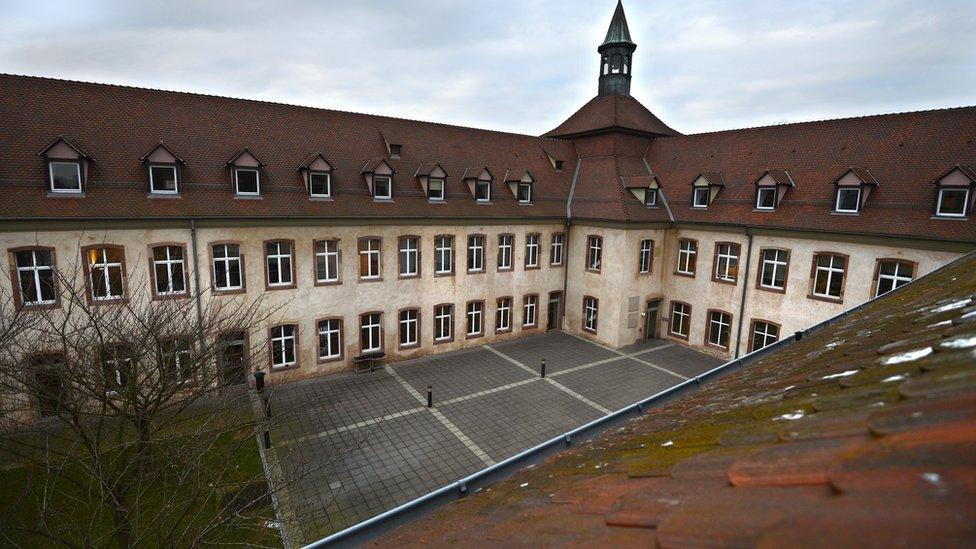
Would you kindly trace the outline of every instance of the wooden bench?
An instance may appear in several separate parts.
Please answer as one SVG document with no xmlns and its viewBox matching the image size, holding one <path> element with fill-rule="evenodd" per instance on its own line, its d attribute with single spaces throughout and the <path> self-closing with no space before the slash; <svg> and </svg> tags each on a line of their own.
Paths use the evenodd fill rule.
<svg viewBox="0 0 976 549">
<path fill-rule="evenodd" d="M 385 353 L 381 352 L 371 353 L 358 356 L 353 359 L 357 372 L 373 371 L 377 361 L 381 361 L 385 357 Z"/>
</svg>

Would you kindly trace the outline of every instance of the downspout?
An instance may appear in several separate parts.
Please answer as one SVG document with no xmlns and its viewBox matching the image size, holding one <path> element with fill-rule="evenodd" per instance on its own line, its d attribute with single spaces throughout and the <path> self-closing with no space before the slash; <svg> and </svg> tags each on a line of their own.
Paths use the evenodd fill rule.
<svg viewBox="0 0 976 549">
<path fill-rule="evenodd" d="M 738 359 L 740 355 L 741 338 L 743 325 L 745 304 L 749 285 L 749 278 L 751 263 L 751 254 L 753 242 L 753 235 L 751 229 L 747 227 L 745 231 L 748 240 L 747 245 L 747 250 L 745 271 L 743 279 L 743 287 L 739 310 L 739 317 L 735 353 L 734 359 Z"/>
<path fill-rule="evenodd" d="M 560 315 L 560 327 L 564 329 L 566 305 L 568 300 L 568 281 L 570 241 L 571 221 L 571 205 L 581 166 L 581 159 L 577 153 L 578 157 L 567 202 L 565 227 L 566 227 L 564 240 L 563 253 L 564 275 L 562 299 Z"/>
<path fill-rule="evenodd" d="M 198 338 L 201 351 L 205 353 L 206 343 L 203 331 L 203 322 L 202 301 L 200 281 L 199 260 L 197 236 L 195 220 L 191 218 L 190 222 L 191 244 L 193 256 L 193 271 L 195 290 L 194 298 L 196 309 Z"/>
</svg>

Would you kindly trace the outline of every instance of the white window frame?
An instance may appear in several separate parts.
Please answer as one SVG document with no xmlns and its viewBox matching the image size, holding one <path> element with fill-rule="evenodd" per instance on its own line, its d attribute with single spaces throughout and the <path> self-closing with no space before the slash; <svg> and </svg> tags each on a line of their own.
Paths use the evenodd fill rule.
<svg viewBox="0 0 976 549">
<path fill-rule="evenodd" d="M 777 290 L 785 290 L 787 275 L 789 260 L 789 252 L 785 250 L 775 249 L 766 249 L 761 251 L 761 261 L 759 285 L 762 288 Z M 764 283 L 766 268 L 772 268 L 772 275 L 771 279 L 774 283 L 768 285 Z M 783 286 L 778 286 L 774 284 L 777 279 L 777 275 L 780 268 L 784 269 Z M 771 252 L 775 255 L 771 260 L 766 255 Z M 781 254 L 785 256 L 784 260 L 779 258 Z"/>
<path fill-rule="evenodd" d="M 109 262 L 107 257 L 108 247 L 96 248 L 100 256 L 100 261 L 89 265 L 89 279 L 91 296 L 93 301 L 108 301 L 124 299 L 125 295 L 125 274 L 122 262 Z M 115 269 L 119 269 L 121 285 L 120 294 L 113 294 L 112 292 L 110 272 Z M 100 271 L 107 292 L 105 296 L 95 296 L 95 282 L 96 270 Z"/>
<path fill-rule="evenodd" d="M 499 298 L 497 305 L 496 318 L 496 324 L 495 331 L 499 332 L 511 330 L 512 326 L 511 321 L 511 312 L 512 298 L 507 297 L 503 298 Z"/>
<path fill-rule="evenodd" d="M 737 275 L 733 275 L 729 274 L 734 264 L 736 273 L 738 269 L 739 255 L 735 251 L 737 247 L 734 243 L 716 243 L 717 248 L 715 270 L 714 275 L 716 279 L 728 282 L 737 282 Z M 728 248 L 724 251 L 723 252 L 723 248 Z"/>
<path fill-rule="evenodd" d="M 756 198 L 756 203 L 755 208 L 758 210 L 770 211 L 775 210 L 778 191 L 777 187 L 758 187 Z M 772 204 L 769 206 L 763 206 L 763 194 L 772 194 Z"/>
<path fill-rule="evenodd" d="M 467 271 L 473 273 L 485 272 L 484 250 L 485 246 L 485 237 L 482 235 L 469 235 L 467 239 Z"/>
<path fill-rule="evenodd" d="M 378 175 L 374 174 L 372 177 L 374 198 L 378 200 L 392 200 L 392 192 L 393 178 L 389 175 Z M 386 194 L 382 195 L 377 192 L 377 184 L 378 180 L 386 180 Z"/>
<path fill-rule="evenodd" d="M 526 182 L 519 182 L 516 188 L 518 203 L 523 204 L 530 204 L 532 201 L 533 184 Z M 522 190 L 523 188 L 527 189 L 526 195 L 528 197 L 524 199 L 521 196 Z"/>
<path fill-rule="evenodd" d="M 525 296 L 523 302 L 523 327 L 526 328 L 534 327 L 538 325 L 538 295 L 533 294 Z"/>
<path fill-rule="evenodd" d="M 315 244 L 315 270 L 316 282 L 322 283 L 339 282 L 340 263 L 339 242 L 337 239 L 328 239 L 326 240 L 318 240 Z M 325 268 L 325 278 L 319 268 L 319 261 L 321 258 L 324 262 Z M 330 260 L 334 259 L 336 269 L 332 272 Z M 322 244 L 322 251 L 319 251 L 319 244 Z"/>
<path fill-rule="evenodd" d="M 595 333 L 597 331 L 598 321 L 598 303 L 596 299 L 592 297 L 584 297 L 584 329 Z"/>
<path fill-rule="evenodd" d="M 31 253 L 31 265 L 22 266 L 18 261 L 16 265 L 18 286 L 20 286 L 21 304 L 24 306 L 33 306 L 48 305 L 56 303 L 57 299 L 57 293 L 55 290 L 54 256 L 53 252 L 49 250 L 23 250 Z M 32 284 L 38 300 L 32 301 L 27 300 L 22 281 L 21 273 L 31 273 Z M 41 278 L 41 271 L 48 271 L 51 279 L 51 288 L 53 295 L 52 299 L 48 300 L 43 300 L 43 294 Z M 50 254 L 52 265 L 41 265 L 38 261 L 38 252 Z M 14 253 L 16 261 L 18 255 L 23 252 Z"/>
<path fill-rule="evenodd" d="M 946 187 L 944 186 L 939 188 L 937 197 L 936 216 L 945 217 L 964 218 L 968 213 L 969 206 L 970 188 L 968 187 Z M 942 211 L 943 195 L 946 191 L 951 192 L 964 191 L 963 210 L 961 213 L 948 213 Z"/>
<path fill-rule="evenodd" d="M 830 299 L 841 299 L 843 295 L 844 277 L 846 274 L 847 260 L 841 256 L 834 254 L 816 254 L 813 261 L 815 266 L 812 295 Z M 840 295 L 833 295 L 829 293 L 834 276 L 841 276 L 841 284 Z M 817 292 L 817 284 L 822 272 L 826 278 L 826 293 L 821 293 Z M 821 257 L 826 257 L 830 258 L 830 264 L 826 266 L 822 266 L 819 261 Z M 844 268 L 835 267 L 835 263 L 838 259 L 844 263 Z"/>
<path fill-rule="evenodd" d="M 693 240 L 686 239 L 679 241 L 679 246 L 676 271 L 681 274 L 688 275 L 695 275 L 695 271 L 697 267 L 697 261 L 695 261 L 695 269 L 691 268 L 693 258 L 697 260 L 697 243 Z"/>
<path fill-rule="evenodd" d="M 331 171 L 309 171 L 308 175 L 309 179 L 309 189 L 310 197 L 317 198 L 331 198 Z M 327 193 L 315 193 L 313 185 L 312 178 L 316 176 L 325 176 Z"/>
<path fill-rule="evenodd" d="M 244 288 L 244 277 L 241 248 L 239 244 L 226 243 L 212 245 L 211 252 L 213 254 L 212 263 L 214 282 L 214 287 L 218 291 L 238 290 Z M 231 265 L 236 263 L 236 269 L 239 275 L 240 284 L 231 286 L 230 281 Z M 225 285 L 221 286 L 217 278 L 217 266 L 218 262 L 224 263 L 224 268 L 225 276 L 223 281 Z M 236 256 L 229 256 L 229 246 L 236 246 L 238 251 Z M 224 255 L 219 257 L 216 252 L 218 248 L 222 249 Z"/>
<path fill-rule="evenodd" d="M 454 273 L 454 260 L 453 255 L 454 241 L 454 237 L 450 235 L 439 235 L 435 237 L 435 259 L 434 272 L 438 275 L 445 275 Z"/>
<path fill-rule="evenodd" d="M 152 247 L 153 277 L 155 281 L 154 288 L 156 295 L 165 296 L 182 295 L 187 294 L 188 288 L 185 265 L 185 253 L 183 247 L 172 245 L 162 245 Z M 166 276 L 166 286 L 167 290 L 160 291 L 159 286 L 158 266 L 165 266 Z M 173 290 L 173 282 L 174 268 L 178 271 L 183 280 L 183 289 L 178 291 Z M 155 250 L 159 248 L 165 249 L 165 258 L 161 260 L 156 259 Z M 180 251 L 180 259 L 173 259 L 171 253 L 174 248 Z"/>
<path fill-rule="evenodd" d="M 669 326 L 669 334 L 684 338 L 688 338 L 690 333 L 690 306 L 684 303 L 678 303 L 674 302 L 671 307 L 671 312 Z M 685 328 L 685 333 L 679 332 L 674 327 L 679 325 L 681 325 Z M 679 316 L 681 320 L 677 322 L 674 319 Z M 679 313 L 679 308 L 681 309 Z"/>
<path fill-rule="evenodd" d="M 499 235 L 498 256 L 498 264 L 497 268 L 500 270 L 509 270 L 513 269 L 513 259 L 514 235 L 507 234 L 505 235 Z"/>
<path fill-rule="evenodd" d="M 535 268 L 539 266 L 539 262 L 540 234 L 526 234 L 526 245 L 525 268 Z"/>
<path fill-rule="evenodd" d="M 176 339 L 170 340 L 166 343 L 172 343 L 173 348 L 167 351 L 166 355 L 172 356 L 175 379 L 180 384 L 186 383 L 191 380 L 191 376 L 187 375 L 186 369 L 183 364 L 191 362 L 192 356 L 191 344 L 185 339 Z"/>
<path fill-rule="evenodd" d="M 595 235 L 589 235 L 587 239 L 586 269 L 592 271 L 600 271 L 602 266 L 602 237 Z"/>
<path fill-rule="evenodd" d="M 414 277 L 419 275 L 419 251 L 420 241 L 419 237 L 409 236 L 399 238 L 398 269 L 400 277 Z"/>
<path fill-rule="evenodd" d="M 340 319 L 334 318 L 320 320 L 317 325 L 317 330 L 319 339 L 318 356 L 319 360 L 328 360 L 338 358 L 342 355 L 342 336 L 341 323 Z M 336 349 L 332 349 L 332 334 L 337 337 Z M 322 346 L 323 336 L 327 344 Z"/>
<path fill-rule="evenodd" d="M 234 167 L 235 194 L 242 196 L 258 196 L 261 194 L 260 190 L 261 186 L 260 183 L 260 170 L 256 168 Z M 242 172 L 252 172 L 255 174 L 256 190 L 255 192 L 243 192 L 240 190 L 239 175 Z"/>
<path fill-rule="evenodd" d="M 382 245 L 380 239 L 376 238 L 368 238 L 361 241 L 365 244 L 365 248 L 358 252 L 360 256 L 366 256 L 366 263 L 368 270 L 367 274 L 360 273 L 360 280 L 375 280 L 381 278 L 382 268 L 382 264 L 381 249 Z M 377 259 L 376 265 L 377 267 L 377 272 L 373 274 L 372 269 L 373 264 L 372 259 L 374 255 Z M 374 242 L 377 246 L 374 250 L 373 247 Z M 360 270 L 362 265 L 362 261 L 360 261 Z"/>
<path fill-rule="evenodd" d="M 360 344 L 362 353 L 374 352 L 382 350 L 382 319 L 380 313 L 363 314 L 360 318 Z M 363 345 L 363 334 L 367 334 L 366 339 L 369 345 Z"/>
<path fill-rule="evenodd" d="M 554 233 L 551 238 L 551 242 L 550 265 L 555 266 L 559 266 L 563 264 L 563 256 L 565 233 Z"/>
<path fill-rule="evenodd" d="M 398 324 L 399 328 L 398 339 L 400 347 L 409 347 L 418 345 L 419 341 L 419 309 L 406 309 L 399 312 Z M 404 336 L 408 337 L 404 341 Z"/>
<path fill-rule="evenodd" d="M 280 369 L 290 367 L 297 364 L 298 356 L 298 350 L 296 344 L 296 334 L 297 326 L 290 324 L 283 324 L 272 328 L 271 332 L 271 341 L 272 369 Z M 280 356 L 276 356 L 274 351 L 276 341 L 280 346 Z M 287 361 L 287 347 L 291 348 L 293 360 Z M 290 328 L 290 333 L 286 332 L 285 328 Z"/>
<path fill-rule="evenodd" d="M 290 286 L 294 284 L 293 276 L 294 264 L 294 252 L 292 244 L 284 241 L 272 241 L 265 243 L 265 260 L 267 271 L 267 283 L 270 288 L 279 287 Z M 282 266 L 285 259 L 289 260 L 289 267 L 284 270 Z M 267 246 L 275 246 L 275 253 L 269 253 Z M 272 275 L 273 271 L 277 276 L 278 282 L 272 282 Z M 287 252 L 282 251 L 283 248 L 287 248 Z M 272 269 L 272 263 L 274 263 L 274 269 Z"/>
<path fill-rule="evenodd" d="M 479 179 L 475 181 L 475 186 L 474 184 L 476 202 L 483 203 L 489 203 L 491 200 L 491 180 L 483 180 Z M 486 198 L 478 198 L 479 188 L 483 186 L 487 189 Z"/>
<path fill-rule="evenodd" d="M 484 331 L 484 303 L 481 301 L 472 301 L 467 304 L 467 309 L 466 313 L 467 319 L 467 336 L 475 336 L 482 335 Z M 472 329 L 476 327 L 476 330 Z"/>
<path fill-rule="evenodd" d="M 709 324 L 708 329 L 708 337 L 707 342 L 711 345 L 722 348 L 728 349 L 731 338 L 731 315 L 720 311 L 710 311 L 708 320 Z M 721 332 L 723 328 L 728 332 L 726 333 L 727 339 L 725 344 L 721 343 L 720 338 L 715 336 L 721 336 Z"/>
<path fill-rule="evenodd" d="M 81 161 L 61 160 L 51 160 L 48 162 L 49 180 L 49 188 L 51 193 L 66 194 L 83 194 L 82 171 Z M 78 184 L 76 189 L 55 189 L 54 164 L 70 164 L 74 166 Z"/>
<path fill-rule="evenodd" d="M 452 340 L 453 336 L 453 305 L 439 305 L 435 306 L 434 325 L 434 341 L 437 342 Z"/>
<path fill-rule="evenodd" d="M 647 207 L 653 207 L 657 206 L 658 189 L 654 188 L 646 188 L 644 196 L 644 205 Z"/>
<path fill-rule="evenodd" d="M 835 198 L 835 206 L 834 211 L 838 213 L 859 213 L 862 194 L 862 188 L 859 186 L 853 186 L 849 187 L 845 186 L 839 186 Z M 851 191 L 856 192 L 855 209 L 845 209 L 841 208 L 842 199 L 841 198 L 845 192 L 849 192 Z"/>
<path fill-rule="evenodd" d="M 428 177 L 427 184 L 427 197 L 429 201 L 438 202 L 443 202 L 445 199 L 445 178 L 434 178 Z M 435 182 L 439 183 L 440 189 L 439 193 L 436 197 L 432 191 Z"/>
<path fill-rule="evenodd" d="M 644 239 L 640 241 L 639 262 L 639 273 L 645 274 L 650 272 L 652 263 L 653 239 Z"/>
<path fill-rule="evenodd" d="M 693 201 L 692 206 L 695 208 L 707 208 L 710 202 L 710 197 L 711 191 L 710 187 L 704 186 L 696 186 L 693 190 Z M 704 196 L 704 204 L 699 203 L 699 192 Z"/>
<path fill-rule="evenodd" d="M 179 171 L 175 165 L 171 164 L 149 164 L 150 193 L 153 194 L 172 195 L 179 194 Z M 167 169 L 172 171 L 175 188 L 173 190 L 161 189 L 155 189 L 155 180 L 153 172 L 154 169 Z"/>
<path fill-rule="evenodd" d="M 778 341 L 779 339 L 779 329 L 774 324 L 760 320 L 755 320 L 753 326 L 753 331 L 751 336 L 752 352 L 766 347 Z M 755 344 L 757 336 L 761 337 L 763 344 L 758 346 Z"/>
<path fill-rule="evenodd" d="M 875 291 L 875 297 L 879 296 L 892 291 L 903 285 L 911 282 L 914 278 L 915 270 L 914 265 L 906 261 L 880 261 L 878 267 L 878 279 Z M 887 274 L 883 273 L 884 264 L 895 263 L 895 270 L 894 274 Z M 882 293 L 880 291 L 883 280 L 890 281 L 892 285 L 891 289 L 886 292 Z M 906 266 L 911 269 L 911 276 L 901 274 L 902 266 Z"/>
</svg>

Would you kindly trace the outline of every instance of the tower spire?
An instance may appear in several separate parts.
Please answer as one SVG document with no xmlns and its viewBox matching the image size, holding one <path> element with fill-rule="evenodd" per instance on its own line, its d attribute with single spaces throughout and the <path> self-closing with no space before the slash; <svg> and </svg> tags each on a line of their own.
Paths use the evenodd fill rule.
<svg viewBox="0 0 976 549">
<path fill-rule="evenodd" d="M 621 0 L 617 4 L 604 41 L 598 48 L 601 58 L 598 92 L 600 96 L 613 94 L 630 95 L 631 70 L 633 53 L 636 49 L 636 44 L 632 41 Z"/>
</svg>

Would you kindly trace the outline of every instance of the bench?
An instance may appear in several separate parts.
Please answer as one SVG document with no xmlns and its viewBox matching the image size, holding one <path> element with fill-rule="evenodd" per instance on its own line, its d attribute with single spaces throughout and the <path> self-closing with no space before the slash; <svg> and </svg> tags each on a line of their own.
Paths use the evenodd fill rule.
<svg viewBox="0 0 976 549">
<path fill-rule="evenodd" d="M 373 371 L 377 361 L 381 361 L 385 357 L 385 353 L 381 352 L 377 352 L 375 353 L 370 353 L 358 356 L 353 359 L 357 372 Z"/>
</svg>

